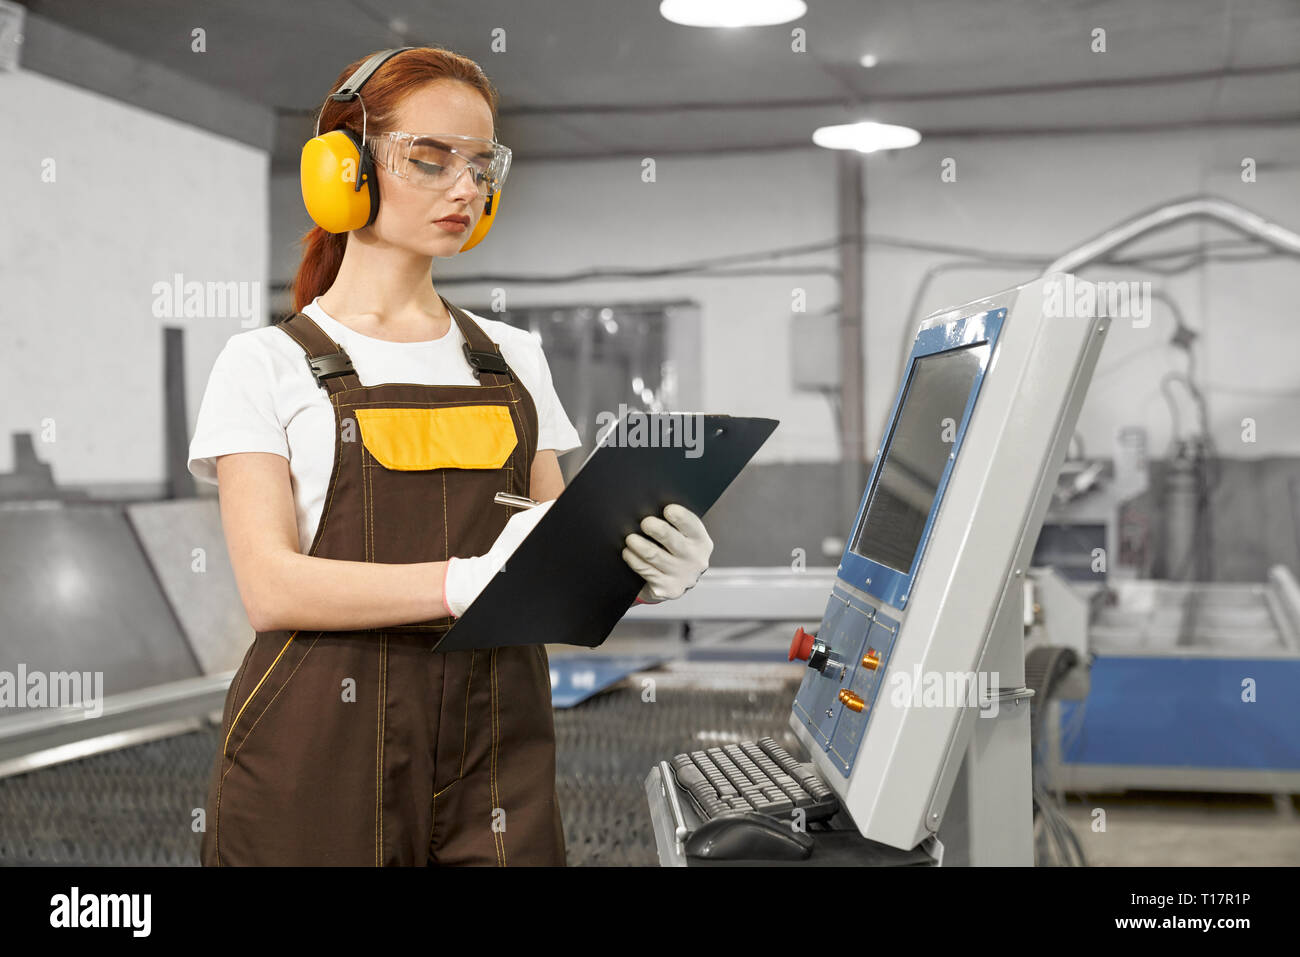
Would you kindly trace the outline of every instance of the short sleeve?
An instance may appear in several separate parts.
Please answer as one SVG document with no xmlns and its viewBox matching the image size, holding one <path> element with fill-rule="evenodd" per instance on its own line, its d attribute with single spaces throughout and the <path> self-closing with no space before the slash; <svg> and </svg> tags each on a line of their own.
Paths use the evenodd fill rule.
<svg viewBox="0 0 1300 957">
<path fill-rule="evenodd" d="M 216 457 L 239 452 L 270 452 L 289 458 L 288 438 L 276 412 L 276 381 L 272 365 L 263 345 L 251 333 L 233 335 L 215 360 L 200 407 L 189 451 L 188 469 L 197 479 L 216 485 Z"/>
<path fill-rule="evenodd" d="M 537 393 L 533 397 L 538 416 L 538 450 L 553 449 L 560 455 L 582 445 L 579 434 L 570 421 L 555 390 L 550 369 L 541 345 L 530 334 L 526 337 L 535 346 L 537 366 Z"/>
</svg>

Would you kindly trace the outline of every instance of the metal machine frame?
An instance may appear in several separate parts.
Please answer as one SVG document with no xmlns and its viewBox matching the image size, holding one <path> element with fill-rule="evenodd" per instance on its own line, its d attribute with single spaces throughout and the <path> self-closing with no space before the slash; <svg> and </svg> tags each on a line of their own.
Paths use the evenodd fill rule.
<svg viewBox="0 0 1300 957">
<path fill-rule="evenodd" d="M 820 670 L 810 667 L 798 694 L 789 723 L 863 838 L 907 850 L 937 836 L 947 863 L 1033 864 L 1029 709 L 1024 681 L 1023 578 L 1109 322 L 1058 298 L 1061 288 L 1079 290 L 1083 281 L 1056 274 L 933 316 L 921 324 L 859 512 L 859 521 L 876 485 L 917 359 L 986 340 L 992 347 L 972 394 L 909 573 L 881 574 L 871 561 L 853 553 L 850 534 L 818 637 Z M 895 705 L 881 687 L 896 677 L 995 673 L 996 717 L 982 704 Z M 841 692 L 859 697 L 860 709 L 842 703 Z"/>
</svg>

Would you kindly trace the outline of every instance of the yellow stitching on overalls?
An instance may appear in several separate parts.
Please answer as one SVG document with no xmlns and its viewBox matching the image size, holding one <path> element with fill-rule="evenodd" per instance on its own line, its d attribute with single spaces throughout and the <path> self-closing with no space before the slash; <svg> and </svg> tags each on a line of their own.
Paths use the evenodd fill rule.
<svg viewBox="0 0 1300 957">
<path fill-rule="evenodd" d="M 500 800 L 497 782 L 497 765 L 499 734 L 499 717 L 498 713 L 499 689 L 497 680 L 498 672 L 496 664 L 498 649 L 493 647 L 490 667 L 492 690 L 491 700 L 492 706 L 492 741 L 490 771 L 490 779 L 493 808 L 493 818 L 495 810 L 500 808 Z M 504 834 L 493 827 L 492 832 L 499 866 L 505 866 L 504 855 Z"/>
<path fill-rule="evenodd" d="M 349 407 L 360 408 L 366 406 L 377 406 L 397 408 L 432 408 L 455 407 L 489 405 L 506 405 L 519 400 L 502 397 L 480 397 L 463 401 L 427 400 L 381 400 L 348 402 Z M 509 389 L 504 387 L 478 387 L 486 389 Z M 447 386 L 438 386 L 439 389 Z"/>
<path fill-rule="evenodd" d="M 433 796 L 433 805 L 429 810 L 429 846 L 425 850 L 425 857 L 433 860 L 434 864 L 438 862 L 437 856 L 435 856 L 433 848 L 433 839 L 438 836 L 438 795 L 447 789 L 444 788 Z"/>
<path fill-rule="evenodd" d="M 377 387 L 404 389 L 408 388 L 427 389 L 431 387 L 429 383 L 399 382 L 387 382 L 372 386 L 361 385 L 353 388 L 341 389 L 331 394 L 341 397 L 345 397 L 351 393 L 364 392 Z M 501 385 L 478 385 L 451 383 L 438 383 L 435 387 L 446 390 L 463 390 L 465 394 L 489 394 L 494 390 L 507 389 L 509 384 Z M 430 400 L 409 400 L 403 399 L 394 401 L 398 404 L 421 404 Z"/>
<path fill-rule="evenodd" d="M 364 448 L 361 453 L 362 470 L 359 476 L 360 491 L 362 496 L 361 511 L 359 518 L 363 535 L 362 549 L 363 561 L 370 561 L 369 542 L 369 527 L 365 517 L 369 500 L 368 473 L 364 466 Z"/>
<path fill-rule="evenodd" d="M 442 485 L 442 496 L 444 516 L 444 561 L 449 561 L 450 557 L 449 548 L 449 531 L 447 523 L 447 508 L 446 471 L 442 469 L 440 474 Z M 450 609 L 449 603 L 446 603 L 444 595 L 444 604 Z"/>
<path fill-rule="evenodd" d="M 312 546 L 323 540 L 337 485 L 336 479 L 341 466 L 342 456 L 341 428 L 342 410 L 338 397 L 345 392 L 362 391 L 367 387 L 361 385 L 358 389 L 340 390 L 331 394 L 326 388 L 327 396 L 335 413 L 335 455 L 331 470 L 331 478 L 328 497 L 325 508 L 312 542 Z M 279 325 L 309 356 L 311 350 L 286 322 Z M 309 547 L 309 555 L 315 548 Z"/>
<path fill-rule="evenodd" d="M 531 464 L 528 460 L 528 446 L 529 438 L 527 426 L 527 417 L 523 406 L 522 399 L 514 396 L 514 382 L 510 386 L 512 399 L 517 405 L 517 416 L 525 434 L 525 442 L 521 453 L 524 463 L 528 468 L 528 474 L 524 480 L 527 484 L 521 493 L 527 496 L 531 495 Z M 539 440 L 539 435 L 533 444 L 534 462 L 537 449 L 536 445 Z M 521 390 L 524 387 L 520 383 Z M 534 402 L 534 412 L 536 407 Z M 516 477 L 512 475 L 512 479 Z"/>
<path fill-rule="evenodd" d="M 362 510 L 363 540 L 363 552 L 367 562 L 374 562 L 373 521 L 373 501 L 371 481 L 371 473 L 364 468 L 366 452 L 363 447 L 361 455 L 363 466 L 361 481 L 363 496 Z"/>
<path fill-rule="evenodd" d="M 380 663 L 377 732 L 377 799 L 376 822 L 376 866 L 382 866 L 383 826 L 383 780 L 382 776 L 383 764 L 383 751 L 386 709 L 387 647 L 387 635 L 381 632 L 380 639 Z"/>
<path fill-rule="evenodd" d="M 295 631 L 289 638 L 249 695 L 242 704 L 228 728 L 222 751 L 224 756 L 229 744 L 229 740 L 235 726 L 246 708 L 294 639 L 299 632 Z"/>
<path fill-rule="evenodd" d="M 286 688 L 307 657 L 318 641 L 323 632 L 318 632 L 316 638 L 308 648 L 299 662 L 281 687 L 271 699 L 250 728 L 248 734 L 246 734 L 240 745 L 231 756 L 232 768 L 235 759 L 239 752 L 249 739 L 262 718 L 274 702 Z"/>
<path fill-rule="evenodd" d="M 476 656 L 476 650 L 471 648 L 471 665 L 467 682 L 465 701 L 465 713 L 463 730 L 464 734 L 458 776 L 458 780 L 463 777 L 465 753 L 467 749 L 467 743 L 469 716 L 469 707 L 472 684 L 472 678 Z"/>
<path fill-rule="evenodd" d="M 310 357 L 311 351 L 302 338 L 293 330 L 292 324 L 292 318 L 290 320 L 280 324 L 280 328 L 295 341 L 306 354 Z"/>
<path fill-rule="evenodd" d="M 515 382 L 513 375 L 507 385 L 511 402 L 515 407 L 515 416 L 524 434 L 524 441 L 522 445 L 522 450 L 519 450 L 526 465 L 528 460 L 528 446 L 529 438 L 526 420 L 519 398 L 515 392 Z M 519 492 L 525 496 L 529 496 L 531 492 L 531 476 L 527 480 L 527 486 Z M 518 477 L 513 474 L 509 477 L 513 481 Z"/>
<path fill-rule="evenodd" d="M 342 450 L 341 435 L 341 426 L 342 408 L 332 399 L 331 404 L 334 409 L 336 422 L 335 441 L 335 458 L 332 466 L 329 492 L 324 512 L 319 522 L 309 553 L 314 552 L 314 546 L 323 540 L 328 519 L 331 512 L 334 495 L 338 485 L 337 479 L 341 469 Z"/>
<path fill-rule="evenodd" d="M 537 440 L 531 436 L 528 430 L 528 423 L 526 414 L 521 399 L 515 399 L 519 406 L 517 410 L 519 420 L 525 435 L 525 444 L 524 453 L 526 459 L 529 442 L 531 442 L 535 457 Z M 512 386 L 512 397 L 513 395 L 513 384 Z"/>
<path fill-rule="evenodd" d="M 233 702 L 239 698 L 239 691 L 248 663 L 252 656 L 251 652 L 244 658 L 234 680 L 234 693 L 230 700 Z M 216 816 L 213 821 L 214 835 L 214 846 L 217 850 L 217 866 L 220 866 L 219 845 L 219 813 L 221 786 L 219 781 L 217 792 Z M 222 757 L 224 758 L 224 745 Z M 223 717 L 223 727 L 225 718 Z"/>
<path fill-rule="evenodd" d="M 445 793 L 449 790 L 456 784 L 461 782 L 462 778 L 457 778 L 451 782 L 445 787 L 434 794 L 435 798 Z"/>
<path fill-rule="evenodd" d="M 497 700 L 498 688 L 496 680 L 496 664 L 498 649 L 492 648 L 490 656 L 490 667 L 491 743 L 489 769 L 490 796 L 492 805 L 490 820 L 494 826 L 495 810 L 499 807 L 496 780 L 497 738 L 498 734 L 497 721 Z M 498 867 L 501 863 L 501 857 L 499 833 L 493 825 L 492 834 Z"/>
<path fill-rule="evenodd" d="M 234 692 L 230 700 L 234 701 L 239 699 L 239 691 L 242 684 L 242 679 L 246 671 L 248 663 L 252 656 L 251 652 L 253 648 L 250 648 L 250 653 L 245 656 L 235 677 L 233 685 Z M 223 723 L 226 717 L 223 716 Z"/>
<path fill-rule="evenodd" d="M 238 754 L 251 735 L 256 726 L 269 708 L 288 685 L 289 682 L 296 673 L 319 640 L 323 632 L 318 632 L 315 638 L 294 670 L 276 694 L 263 710 L 245 736 L 240 745 L 230 757 L 230 764 L 222 774 L 218 782 L 216 816 L 214 823 L 214 844 L 218 865 L 221 867 L 219 841 L 219 820 L 221 801 L 225 778 L 233 768 Z"/>
</svg>

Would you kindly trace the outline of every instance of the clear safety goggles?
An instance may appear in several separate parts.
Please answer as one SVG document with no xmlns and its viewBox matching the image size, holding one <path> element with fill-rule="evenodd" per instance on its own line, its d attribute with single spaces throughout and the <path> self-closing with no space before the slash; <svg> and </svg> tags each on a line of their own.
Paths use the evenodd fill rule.
<svg viewBox="0 0 1300 957">
<path fill-rule="evenodd" d="M 467 170 L 481 195 L 486 196 L 500 190 L 510 168 L 512 150 L 492 140 L 455 134 L 416 134 L 405 132 L 389 132 L 369 137 L 368 144 L 376 162 L 393 174 L 419 187 L 440 191 L 449 190 Z"/>
</svg>

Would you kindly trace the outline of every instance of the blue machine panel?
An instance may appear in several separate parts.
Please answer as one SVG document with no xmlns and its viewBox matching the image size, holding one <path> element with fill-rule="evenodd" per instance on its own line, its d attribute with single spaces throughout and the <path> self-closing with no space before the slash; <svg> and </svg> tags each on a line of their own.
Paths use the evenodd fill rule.
<svg viewBox="0 0 1300 957">
<path fill-rule="evenodd" d="M 834 764 L 847 776 L 852 767 L 858 743 L 869 720 L 873 705 L 883 679 L 898 630 L 898 623 L 883 615 L 871 605 L 837 587 L 832 592 L 817 638 L 831 649 L 828 660 L 822 671 L 808 668 L 794 703 L 794 712 L 824 750 L 831 752 Z M 852 712 L 838 698 L 842 688 L 858 693 L 866 703 L 863 712 Z M 861 662 L 868 649 L 880 657 L 880 665 L 874 669 L 864 667 Z"/>
<path fill-rule="evenodd" d="M 887 429 L 842 558 L 816 640 L 828 648 L 828 660 L 820 671 L 810 666 L 794 702 L 794 713 L 841 774 L 850 775 L 885 679 L 901 623 L 848 591 L 846 584 L 893 608 L 905 608 L 1007 312 L 1001 307 L 925 329 L 916 336 L 907 373 L 892 408 Z M 853 712 L 838 697 L 843 690 L 861 697 L 863 710 Z M 869 648 L 880 659 L 876 668 L 863 667 L 862 660 Z"/>
<path fill-rule="evenodd" d="M 828 749 L 841 706 L 837 698 L 839 689 L 844 686 L 839 679 L 841 672 L 861 656 L 853 654 L 854 649 L 861 647 L 875 614 L 875 608 L 841 595 L 838 589 L 833 589 L 820 626 L 817 630 L 818 641 L 823 642 L 831 649 L 831 657 L 823 673 L 809 667 L 794 702 L 794 711 L 823 750 Z"/>
<path fill-rule="evenodd" d="M 892 607 L 904 610 L 971 416 L 984 376 L 1008 310 L 999 308 L 924 330 L 918 334 L 910 357 L 908 371 L 890 412 L 888 431 L 873 464 L 869 480 L 839 567 L 839 577 Z M 940 447 L 941 466 L 931 474 L 923 474 L 917 463 L 936 447 Z M 887 469 L 906 493 L 913 494 L 909 503 L 880 478 Z M 940 418 L 953 420 L 948 426 L 928 414 L 936 409 L 926 403 L 937 397 Z M 929 507 L 917 511 L 917 495 L 924 495 Z M 913 386 L 923 377 L 928 379 L 913 394 Z"/>
<path fill-rule="evenodd" d="M 868 634 L 858 666 L 852 673 L 847 687 L 865 702 L 864 710 L 856 712 L 844 706 L 832 736 L 829 752 L 837 767 L 842 767 L 846 775 L 852 768 L 861 740 L 864 735 L 883 685 L 888 663 L 898 633 L 899 623 L 878 612 Z M 872 652 L 881 660 L 875 670 L 861 665 L 862 656 Z"/>
<path fill-rule="evenodd" d="M 1248 659 L 1207 657 L 1150 657 L 1097 655 L 1091 667 L 1089 696 L 1084 703 L 1061 702 L 1061 740 L 1064 763 L 1082 765 L 1121 765 L 1166 768 L 1300 771 L 1300 660 L 1289 658 Z M 1246 694 L 1248 680 L 1254 696 Z"/>
</svg>

